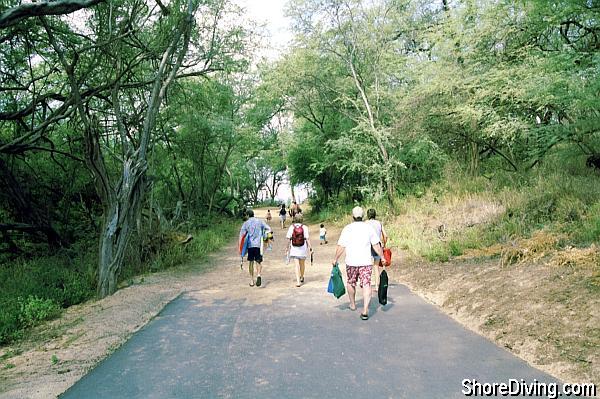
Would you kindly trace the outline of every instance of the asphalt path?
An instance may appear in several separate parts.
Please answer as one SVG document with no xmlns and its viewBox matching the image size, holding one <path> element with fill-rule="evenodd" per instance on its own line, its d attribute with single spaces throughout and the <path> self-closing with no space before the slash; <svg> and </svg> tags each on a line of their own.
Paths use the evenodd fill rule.
<svg viewBox="0 0 600 399">
<path fill-rule="evenodd" d="M 210 289 L 186 292 L 166 306 L 156 318 L 61 396 L 65 398 L 400 398 L 465 398 L 463 380 L 475 380 L 479 383 L 510 383 L 511 379 L 528 383 L 559 383 L 556 379 L 534 368 L 488 340 L 466 329 L 402 285 L 392 285 L 389 289 L 389 303 L 382 308 L 373 297 L 368 322 L 359 318 L 362 299 L 357 299 L 358 311 L 350 311 L 346 295 L 339 300 L 325 292 L 333 245 L 328 245 L 326 250 L 317 246 L 318 262 L 307 270 L 307 283 L 299 288 L 294 287 L 292 267 L 282 261 L 282 248 L 280 244 L 267 253 L 262 287 L 248 287 L 246 273 L 240 270 L 232 245 L 220 273 L 221 282 Z"/>
</svg>

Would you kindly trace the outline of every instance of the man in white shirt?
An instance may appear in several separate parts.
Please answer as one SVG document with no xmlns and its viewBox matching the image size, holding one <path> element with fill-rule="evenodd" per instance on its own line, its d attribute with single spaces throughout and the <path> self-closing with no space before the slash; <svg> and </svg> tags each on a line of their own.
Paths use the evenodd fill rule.
<svg viewBox="0 0 600 399">
<path fill-rule="evenodd" d="M 360 278 L 363 294 L 363 311 L 360 316 L 362 320 L 368 320 L 368 312 L 371 295 L 371 280 L 372 266 L 371 247 L 379 256 L 383 256 L 382 248 L 380 244 L 380 237 L 377 236 L 374 229 L 363 221 L 364 212 L 362 208 L 358 206 L 352 209 L 353 223 L 346 225 L 342 231 L 339 239 L 333 264 L 336 264 L 345 251 L 345 259 L 347 275 L 347 288 L 350 304 L 350 309 L 355 311 L 356 307 L 355 297 L 357 280 Z"/>
</svg>

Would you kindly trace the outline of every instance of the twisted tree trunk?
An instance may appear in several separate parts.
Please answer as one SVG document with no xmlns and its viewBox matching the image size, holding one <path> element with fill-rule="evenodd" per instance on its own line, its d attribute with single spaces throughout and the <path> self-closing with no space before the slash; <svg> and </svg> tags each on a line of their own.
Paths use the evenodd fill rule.
<svg viewBox="0 0 600 399">
<path fill-rule="evenodd" d="M 128 140 L 122 121 L 119 100 L 119 81 L 115 82 L 112 92 L 112 102 L 124 152 L 120 177 L 117 183 L 111 182 L 111 178 L 105 163 L 101 141 L 100 123 L 95 116 L 90 116 L 81 95 L 81 84 L 75 73 L 78 56 L 74 56 L 72 62 L 68 62 L 65 53 L 54 36 L 54 32 L 45 17 L 40 17 L 51 44 L 58 57 L 67 76 L 73 103 L 82 122 L 87 166 L 93 177 L 96 189 L 103 205 L 103 220 L 99 243 L 98 286 L 98 294 L 102 298 L 115 292 L 129 241 L 136 226 L 146 188 L 147 154 L 151 136 L 155 128 L 157 115 L 167 89 L 174 79 L 187 52 L 195 9 L 192 0 L 188 0 L 187 10 L 176 24 L 172 35 L 162 55 L 161 60 L 152 82 L 152 90 L 148 100 L 142 128 L 137 142 Z"/>
<path fill-rule="evenodd" d="M 187 52 L 193 18 L 193 9 L 190 0 L 188 6 L 188 11 L 177 26 L 177 30 L 172 38 L 168 47 L 164 52 L 154 80 L 152 92 L 150 96 L 138 147 L 134 152 L 129 147 L 123 165 L 122 176 L 117 189 L 112 191 L 104 205 L 104 221 L 100 239 L 99 267 L 98 280 L 98 293 L 101 298 L 116 292 L 118 277 L 121 271 L 126 249 L 135 227 L 135 223 L 138 218 L 146 188 L 147 155 L 151 134 L 155 128 L 157 114 L 168 87 L 175 77 Z M 115 114 L 119 115 L 120 111 L 116 110 Z M 96 171 L 96 167 L 91 170 Z"/>
</svg>

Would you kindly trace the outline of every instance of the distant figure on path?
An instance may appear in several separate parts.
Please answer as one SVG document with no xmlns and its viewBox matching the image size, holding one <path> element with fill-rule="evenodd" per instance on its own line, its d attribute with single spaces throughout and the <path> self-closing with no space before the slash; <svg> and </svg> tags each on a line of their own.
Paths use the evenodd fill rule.
<svg viewBox="0 0 600 399">
<path fill-rule="evenodd" d="M 289 253 L 289 258 L 294 260 L 296 279 L 296 287 L 300 287 L 304 283 L 305 265 L 306 260 L 309 254 L 309 251 L 312 252 L 312 248 L 310 243 L 308 226 L 303 224 L 303 218 L 301 214 L 296 214 L 293 221 L 294 222 L 289 228 L 286 237 L 290 242 L 288 249 Z"/>
<path fill-rule="evenodd" d="M 250 218 L 243 223 L 240 232 L 240 242 L 243 237 L 247 233 L 249 242 L 248 247 L 247 258 L 249 262 L 249 272 L 251 279 L 250 286 L 254 286 L 254 263 L 256 262 L 257 265 L 256 270 L 257 274 L 256 281 L 256 286 L 261 286 L 262 283 L 261 278 L 262 265 L 261 265 L 263 258 L 261 252 L 261 246 L 265 232 L 271 232 L 270 226 L 262 220 L 255 218 L 253 210 L 247 210 L 246 214 Z"/>
<path fill-rule="evenodd" d="M 297 214 L 301 214 L 302 212 L 302 211 L 298 204 L 294 201 L 291 206 L 289 210 L 289 213 L 292 218 L 294 218 Z"/>
<path fill-rule="evenodd" d="M 378 238 L 379 237 L 381 246 L 385 247 L 388 237 L 383 226 L 382 222 L 376 219 L 376 210 L 372 208 L 367 211 L 368 220 L 365 222 L 373 228 Z M 379 279 L 380 275 L 384 268 L 381 262 L 381 257 L 371 248 L 371 255 L 373 259 L 373 271 L 375 278 L 374 290 L 377 291 L 379 284 Z"/>
<path fill-rule="evenodd" d="M 285 223 L 287 212 L 285 208 L 285 204 L 281 204 L 280 210 L 279 212 L 281 227 L 282 229 L 285 228 Z"/>
<path fill-rule="evenodd" d="M 319 233 L 320 241 L 320 245 L 327 244 L 326 233 L 327 235 L 327 230 L 324 225 L 325 224 L 321 224 L 320 227 Z"/>
<path fill-rule="evenodd" d="M 268 210 L 267 213 L 266 217 L 267 223 L 271 224 L 270 223 L 272 219 L 272 216 L 270 210 Z"/>
<path fill-rule="evenodd" d="M 354 311 L 356 307 L 355 297 L 357 280 L 360 278 L 363 294 L 363 311 L 360 316 L 362 320 L 368 320 L 369 316 L 368 312 L 371 295 L 371 281 L 372 265 L 371 248 L 373 248 L 378 256 L 383 257 L 382 248 L 380 244 L 380 239 L 371 226 L 363 222 L 364 210 L 358 206 L 352 209 L 353 223 L 345 226 L 340 235 L 337 246 L 335 256 L 332 263 L 336 265 L 345 251 L 345 259 L 347 275 L 347 290 L 350 303 L 349 308 Z"/>
</svg>

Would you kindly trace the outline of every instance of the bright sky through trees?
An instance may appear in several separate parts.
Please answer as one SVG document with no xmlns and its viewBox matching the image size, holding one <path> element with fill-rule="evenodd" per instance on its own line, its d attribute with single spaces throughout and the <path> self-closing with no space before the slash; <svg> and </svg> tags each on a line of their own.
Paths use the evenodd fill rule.
<svg viewBox="0 0 600 399">
<path fill-rule="evenodd" d="M 260 0 L 236 0 L 236 3 L 247 10 L 247 17 L 252 20 L 265 25 L 267 38 L 268 47 L 265 51 L 264 56 L 271 60 L 279 57 L 292 38 L 292 34 L 290 28 L 290 20 L 284 16 L 284 8 L 287 0 L 270 0 L 266 1 Z"/>
</svg>

